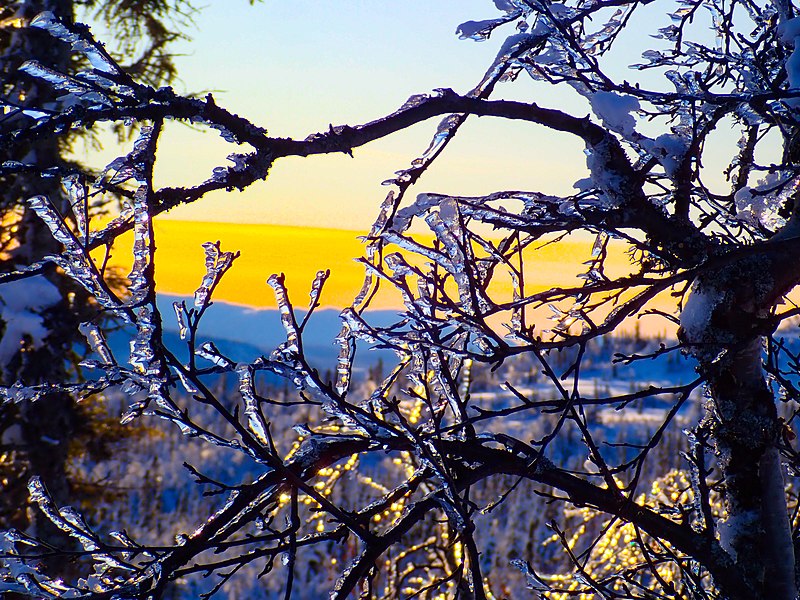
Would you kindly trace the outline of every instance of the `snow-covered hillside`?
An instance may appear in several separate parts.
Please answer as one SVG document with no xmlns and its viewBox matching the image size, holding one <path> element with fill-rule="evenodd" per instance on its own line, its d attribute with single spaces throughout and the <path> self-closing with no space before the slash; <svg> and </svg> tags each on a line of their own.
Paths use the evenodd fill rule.
<svg viewBox="0 0 800 600">
<path fill-rule="evenodd" d="M 249 362 L 261 355 L 268 355 L 280 344 L 286 340 L 277 309 L 258 308 L 215 301 L 202 318 L 197 342 L 213 341 L 222 353 L 237 362 Z M 334 369 L 339 347 L 334 342 L 341 329 L 339 311 L 332 309 L 317 309 L 304 329 L 303 346 L 309 362 L 319 370 Z M 191 297 L 162 294 L 158 299 L 158 306 L 162 316 L 162 324 L 166 345 L 179 356 L 185 356 L 186 344 L 178 337 L 179 325 L 174 315 L 173 302 L 185 301 L 188 307 L 194 302 Z M 110 335 L 109 340 L 115 355 L 125 361 L 129 348 L 130 331 L 124 329 Z M 374 364 L 381 358 L 385 361 L 391 359 L 391 353 L 384 351 L 373 351 L 363 348 L 359 357 L 359 366 L 366 368 Z M 398 318 L 394 311 L 374 311 L 369 314 L 370 323 L 387 324 Z M 298 309 L 297 314 L 300 319 L 305 315 L 305 311 Z"/>
</svg>

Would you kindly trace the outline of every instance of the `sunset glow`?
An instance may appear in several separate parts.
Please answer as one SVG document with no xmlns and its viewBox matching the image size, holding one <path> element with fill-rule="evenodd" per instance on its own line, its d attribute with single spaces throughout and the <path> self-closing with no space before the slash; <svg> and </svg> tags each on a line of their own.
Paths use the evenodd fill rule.
<svg viewBox="0 0 800 600">
<path fill-rule="evenodd" d="M 363 255 L 364 247 L 360 239 L 366 232 L 319 228 L 164 220 L 155 220 L 157 250 L 156 279 L 162 293 L 191 296 L 205 273 L 202 243 L 219 240 L 223 251 L 241 252 L 233 267 L 223 279 L 214 297 L 217 301 L 263 308 L 276 308 L 275 298 L 266 281 L 272 273 L 284 273 L 291 300 L 299 309 L 306 306 L 310 287 L 318 270 L 332 271 L 322 296 L 323 307 L 341 309 L 351 304 L 364 282 L 364 268 L 355 260 Z M 586 267 L 582 264 L 590 258 L 591 244 L 588 240 L 567 240 L 541 247 L 525 268 L 525 294 L 532 294 L 556 287 L 581 286 L 582 281 L 578 276 Z M 605 270 L 610 276 L 628 274 L 630 265 L 621 245 L 613 245 Z M 385 288 L 369 306 L 379 310 L 401 310 L 402 306 L 400 295 Z M 509 276 L 498 274 L 489 292 L 499 301 L 510 301 L 513 295 Z M 120 245 L 114 249 L 110 263 L 126 274 L 131 268 L 130 248 Z M 639 327 L 642 331 L 657 334 L 669 329 L 662 318 L 640 319 Z M 544 309 L 531 316 L 539 329 L 543 327 L 551 313 Z M 652 305 L 662 310 L 671 311 L 676 301 L 666 296 Z M 637 325 L 631 320 L 624 329 L 631 330 Z"/>
</svg>

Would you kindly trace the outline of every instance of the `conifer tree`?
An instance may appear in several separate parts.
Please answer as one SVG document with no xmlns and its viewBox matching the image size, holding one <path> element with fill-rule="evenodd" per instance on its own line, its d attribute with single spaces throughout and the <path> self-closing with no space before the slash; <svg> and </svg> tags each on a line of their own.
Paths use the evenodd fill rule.
<svg viewBox="0 0 800 600">
<path fill-rule="evenodd" d="M 170 83 L 177 75 L 168 44 L 183 36 L 194 7 L 186 0 L 122 0 L 81 2 L 73 0 L 28 0 L 5 2 L 0 9 L 0 92 L 11 108 L 0 119 L 0 137 L 35 122 L 35 113 L 25 111 L 30 107 L 55 112 L 65 109 L 63 94 L 19 69 L 24 62 L 35 61 L 55 71 L 72 74 L 85 67 L 85 59 L 73 53 L 70 44 L 30 25 L 31 20 L 47 11 L 66 24 L 74 24 L 78 15 L 105 24 L 116 39 L 110 40 L 108 49 L 131 75 L 156 86 Z M 78 331 L 76 325 L 97 315 L 97 308 L 83 288 L 48 266 L 36 278 L 5 289 L 0 296 L 8 312 L 29 316 L 29 323 L 7 327 L 0 316 L 0 331 L 4 331 L 0 353 L 0 381 L 9 386 L 18 380 L 32 385 L 63 377 L 75 369 L 86 340 Z M 28 164 L 30 168 L 23 170 L 0 167 L 0 218 L 3 224 L 0 253 L 0 271 L 8 273 L 59 251 L 59 245 L 25 203 L 33 195 L 44 194 L 53 200 L 60 214 L 71 214 L 70 198 L 64 186 L 82 187 L 91 174 L 75 162 L 73 150 L 81 144 L 92 143 L 92 130 L 36 139 L 12 147 L 0 147 L 0 165 Z M 0 522 L 5 526 L 22 524 L 26 518 L 27 481 L 32 473 L 39 473 L 56 499 L 66 500 L 69 483 L 64 467 L 71 442 L 101 437 L 105 434 L 86 419 L 69 395 L 55 391 L 39 404 L 0 407 L 0 476 L 4 481 L 0 495 Z M 108 208 L 88 198 L 86 209 L 95 214 Z M 116 128 L 120 135 L 131 134 L 121 123 Z"/>
</svg>

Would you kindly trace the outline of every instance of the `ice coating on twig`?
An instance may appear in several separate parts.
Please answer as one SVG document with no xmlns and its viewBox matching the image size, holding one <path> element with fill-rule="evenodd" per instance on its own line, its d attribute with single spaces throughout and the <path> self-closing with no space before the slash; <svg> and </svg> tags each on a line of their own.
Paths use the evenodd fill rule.
<svg viewBox="0 0 800 600">
<path fill-rule="evenodd" d="M 309 314 L 320 304 L 319 299 L 324 285 L 330 275 L 330 270 L 318 270 L 309 293 L 310 298 L 309 309 Z"/>
<path fill-rule="evenodd" d="M 93 68 L 106 73 L 119 75 L 121 72 L 115 63 L 99 43 L 89 39 L 84 38 L 72 31 L 50 11 L 46 11 L 39 14 L 31 20 L 30 26 L 45 30 L 51 35 L 67 43 L 71 44 L 73 49 L 85 55 L 90 62 Z"/>
<path fill-rule="evenodd" d="M 397 200 L 394 190 L 390 190 L 387 194 L 381 205 L 368 237 L 371 238 L 376 238 L 380 236 L 396 209 L 397 205 Z"/>
<path fill-rule="evenodd" d="M 430 209 L 438 205 L 443 197 L 435 194 L 430 194 L 422 193 L 417 195 L 415 201 L 410 205 L 399 210 L 393 222 L 393 230 L 399 234 L 407 230 L 412 220 L 424 214 Z"/>
<path fill-rule="evenodd" d="M 44 222 L 50 230 L 52 235 L 55 240 L 68 248 L 72 252 L 82 255 L 83 252 L 63 218 L 58 212 L 48 198 L 44 196 L 33 196 L 28 201 L 29 206 Z"/>
<path fill-rule="evenodd" d="M 65 252 L 60 255 L 47 257 L 60 267 L 97 299 L 98 303 L 103 307 L 115 310 L 119 308 L 117 303 L 108 292 L 94 264 L 78 241 L 69 229 L 63 218 L 55 209 L 49 199 L 44 196 L 34 196 L 28 200 L 28 205 L 45 224 L 49 228 L 54 239 L 65 246 Z"/>
<path fill-rule="evenodd" d="M 176 372 L 181 383 L 181 384 L 188 394 L 194 394 L 199 392 L 199 390 L 195 384 L 186 376 L 182 369 L 177 369 Z"/>
<path fill-rule="evenodd" d="M 34 60 L 29 60 L 21 65 L 19 70 L 24 72 L 33 77 L 46 81 L 58 90 L 73 94 L 78 98 L 82 100 L 96 100 L 103 104 L 108 105 L 112 104 L 111 100 L 103 94 L 94 90 L 87 84 L 57 71 Z"/>
<path fill-rule="evenodd" d="M 115 364 L 116 362 L 107 343 L 102 331 L 96 324 L 88 322 L 79 324 L 79 330 L 87 340 L 93 352 L 97 353 L 104 364 Z"/>
<path fill-rule="evenodd" d="M 518 11 L 504 17 L 494 19 L 478 21 L 467 21 L 460 24 L 456 29 L 456 33 L 461 40 L 469 39 L 475 41 L 483 41 L 489 38 L 494 29 L 517 18 L 521 15 L 521 11 Z"/>
<path fill-rule="evenodd" d="M 212 291 L 222 277 L 232 265 L 234 260 L 238 257 L 238 253 L 224 252 L 221 251 L 219 242 L 206 242 L 202 244 L 205 254 L 205 260 L 206 272 L 199 287 L 195 292 L 194 297 L 194 303 L 196 308 L 202 308 L 207 305 Z"/>
<path fill-rule="evenodd" d="M 28 485 L 29 497 L 31 501 L 37 504 L 39 508 L 54 525 L 80 542 L 84 550 L 91 552 L 100 549 L 100 541 L 96 534 L 92 531 L 83 518 L 76 510 L 68 506 L 58 508 L 55 504 L 38 476 L 34 476 L 29 481 Z M 128 567 L 104 552 L 101 556 L 103 561 L 118 568 L 126 569 Z"/>
<path fill-rule="evenodd" d="M 186 340 L 189 332 L 186 320 L 186 316 L 187 310 L 185 302 L 183 300 L 179 302 L 175 300 L 172 304 L 178 325 L 178 333 L 181 340 Z"/>
<path fill-rule="evenodd" d="M 221 353 L 213 342 L 207 341 L 195 350 L 196 355 L 207 360 L 224 369 L 232 369 L 235 363 Z"/>
<path fill-rule="evenodd" d="M 457 389 L 453 389 L 451 384 L 452 380 L 449 371 L 450 368 L 446 361 L 441 361 L 438 352 L 431 352 L 430 359 L 430 366 L 433 376 L 432 381 L 434 393 L 448 405 L 452 412 L 454 423 L 460 423 L 466 415 L 461 405 L 462 399 L 459 395 Z"/>
<path fill-rule="evenodd" d="M 137 370 L 148 375 L 156 375 L 162 370 L 154 347 L 156 331 L 160 328 L 159 317 L 155 308 L 152 271 L 153 247 L 151 218 L 150 213 L 150 198 L 151 190 L 147 175 L 139 168 L 140 162 L 147 160 L 146 155 L 154 130 L 150 127 L 144 127 L 128 159 L 136 164 L 137 172 L 135 177 L 140 184 L 133 196 L 134 223 L 133 266 L 129 276 L 130 305 L 136 314 L 137 333 L 131 341 L 131 353 L 129 361 Z"/>
</svg>

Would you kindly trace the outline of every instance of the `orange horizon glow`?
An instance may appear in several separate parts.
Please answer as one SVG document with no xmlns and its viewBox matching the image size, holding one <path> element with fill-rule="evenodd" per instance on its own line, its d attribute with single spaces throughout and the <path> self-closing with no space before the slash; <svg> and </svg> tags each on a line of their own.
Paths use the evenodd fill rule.
<svg viewBox="0 0 800 600">
<path fill-rule="evenodd" d="M 220 241 L 222 251 L 241 252 L 213 295 L 216 301 L 258 308 L 276 308 L 275 296 L 265 280 L 273 273 L 283 273 L 292 303 L 301 310 L 308 305 L 308 293 L 318 271 L 329 269 L 330 275 L 320 299 L 322 307 L 341 309 L 352 304 L 364 281 L 364 267 L 355 260 L 363 255 L 364 246 L 358 238 L 367 232 L 276 225 L 220 223 L 155 219 L 156 262 L 155 277 L 160 292 L 182 296 L 192 296 L 205 273 L 203 242 Z M 525 293 L 530 294 L 556 287 L 579 286 L 582 282 L 577 276 L 587 268 L 583 263 L 590 258 L 591 242 L 579 239 L 568 239 L 537 248 L 534 259 L 525 267 Z M 620 276 L 630 271 L 630 265 L 620 245 L 610 251 L 606 266 L 608 276 Z M 130 236 L 115 248 L 108 263 L 127 274 L 131 268 Z M 403 308 L 399 294 L 387 291 L 376 296 L 369 308 L 378 310 L 399 310 Z M 498 275 L 491 289 L 493 298 L 508 301 L 512 296 L 511 278 Z M 641 331 L 658 335 L 667 329 L 663 319 L 642 319 Z M 675 300 L 665 298 L 656 301 L 656 307 L 662 310 L 674 310 Z M 623 330 L 631 330 L 637 325 L 632 320 Z M 535 318 L 546 318 L 544 311 Z"/>
<path fill-rule="evenodd" d="M 161 292 L 178 295 L 192 295 L 205 273 L 203 243 L 221 241 L 221 250 L 240 253 L 232 268 L 223 279 L 215 294 L 216 300 L 256 307 L 276 307 L 274 296 L 266 281 L 272 273 L 285 273 L 287 287 L 297 299 L 308 291 L 318 271 L 328 269 L 332 272 L 321 297 L 322 306 L 340 308 L 350 305 L 364 282 L 364 267 L 355 260 L 363 255 L 364 246 L 359 237 L 368 234 L 362 231 L 262 224 L 244 224 L 154 219 L 156 245 L 156 281 Z M 565 240 L 556 244 L 546 245 L 537 250 L 536 261 L 525 269 L 527 294 L 542 291 L 554 286 L 571 286 L 581 284 L 576 276 L 582 268 L 581 263 L 588 258 L 590 245 L 584 241 Z M 114 249 L 109 264 L 128 272 L 133 260 L 125 246 Z M 401 298 L 386 294 L 378 299 L 375 308 L 402 308 Z M 511 296 L 510 280 L 499 278 L 496 293 Z"/>
</svg>

